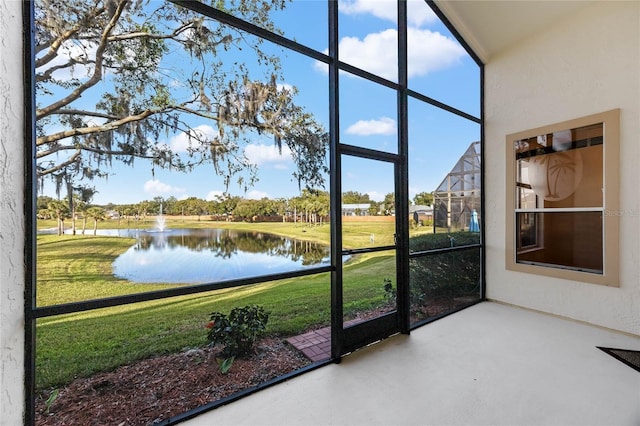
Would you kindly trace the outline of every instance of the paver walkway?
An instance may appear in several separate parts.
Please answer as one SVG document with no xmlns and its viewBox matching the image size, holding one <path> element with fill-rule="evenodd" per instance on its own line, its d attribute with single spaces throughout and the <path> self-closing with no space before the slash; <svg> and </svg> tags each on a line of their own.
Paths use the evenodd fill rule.
<svg viewBox="0 0 640 426">
<path fill-rule="evenodd" d="M 301 352 L 309 359 L 314 362 L 329 359 L 331 355 L 331 327 L 326 327 L 316 330 L 310 331 L 300 335 L 286 339 L 289 343 Z M 345 322 L 343 326 L 350 326 L 363 321 L 362 319 L 356 319 Z"/>
</svg>

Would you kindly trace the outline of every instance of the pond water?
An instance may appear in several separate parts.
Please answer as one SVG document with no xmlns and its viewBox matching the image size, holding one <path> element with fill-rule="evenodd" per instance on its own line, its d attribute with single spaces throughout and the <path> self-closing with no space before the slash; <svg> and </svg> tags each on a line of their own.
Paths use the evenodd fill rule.
<svg viewBox="0 0 640 426">
<path fill-rule="evenodd" d="M 223 229 L 167 229 L 161 232 L 156 230 L 98 230 L 99 235 L 113 235 L 136 238 L 136 243 L 113 262 L 113 271 L 116 276 L 136 283 L 203 283 L 285 272 L 329 263 L 329 248 L 323 245 L 260 232 L 251 232 Z"/>
</svg>

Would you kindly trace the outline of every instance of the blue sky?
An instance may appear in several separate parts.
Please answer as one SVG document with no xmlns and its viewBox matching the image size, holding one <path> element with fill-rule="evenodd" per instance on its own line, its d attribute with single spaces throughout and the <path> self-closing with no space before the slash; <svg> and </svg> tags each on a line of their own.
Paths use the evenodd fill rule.
<svg viewBox="0 0 640 426">
<path fill-rule="evenodd" d="M 479 69 L 422 0 L 409 0 L 409 88 L 479 117 Z M 410 173 L 409 180 L 410 198 L 419 192 L 434 190 L 470 144 L 480 138 L 480 129 L 478 125 L 412 99 L 409 104 Z M 340 44 L 340 59 L 393 81 L 397 80 L 397 30 L 395 1 L 341 0 L 339 4 Z M 149 164 L 142 160 L 136 160 L 133 167 L 114 165 L 109 180 L 95 180 L 91 183 L 98 191 L 93 200 L 95 204 L 117 203 L 134 203 L 159 196 L 166 198 L 173 196 L 179 199 L 193 196 L 209 200 L 225 191 L 222 179 L 213 173 L 213 165 L 204 165 L 189 174 L 156 169 L 153 175 Z M 342 72 L 340 79 L 340 142 L 397 153 L 397 123 L 396 94 L 391 90 Z M 259 180 L 246 194 L 232 182 L 228 190 L 231 194 L 253 198 L 298 196 L 298 185 L 292 178 L 295 167 L 286 150 L 280 155 L 269 136 L 253 135 L 244 149 L 245 155 L 259 167 Z M 315 118 L 328 129 L 328 85 L 327 66 L 288 50 L 282 57 L 283 80 L 277 83 L 285 87 L 295 86 L 299 92 L 295 101 L 314 114 Z M 297 1 L 272 18 L 287 37 L 320 51 L 327 50 L 327 13 L 325 0 Z M 369 194 L 372 199 L 380 201 L 393 188 L 392 171 L 388 165 L 364 160 L 344 158 L 343 189 Z M 186 134 L 173 134 L 157 142 L 169 144 L 176 150 L 184 149 L 187 139 Z M 216 133 L 215 124 L 201 120 L 193 120 L 193 127 L 205 133 Z M 54 196 L 53 185 L 46 185 L 43 194 Z M 265 43 L 265 50 L 281 52 L 281 48 Z"/>
</svg>

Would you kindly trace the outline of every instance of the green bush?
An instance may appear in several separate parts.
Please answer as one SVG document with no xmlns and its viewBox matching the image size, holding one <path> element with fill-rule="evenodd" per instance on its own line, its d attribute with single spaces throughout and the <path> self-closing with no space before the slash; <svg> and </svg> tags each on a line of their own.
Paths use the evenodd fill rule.
<svg viewBox="0 0 640 426">
<path fill-rule="evenodd" d="M 479 248 L 471 249 L 431 255 L 412 259 L 410 263 L 410 297 L 412 306 L 420 306 L 431 299 L 441 297 L 448 298 L 479 294 L 480 266 L 480 253 Z M 415 237 L 410 240 L 410 251 L 422 251 L 474 244 L 480 243 L 479 234 L 466 232 L 455 232 L 457 233 L 426 234 Z"/>
<path fill-rule="evenodd" d="M 466 232 L 462 231 L 460 232 L 429 234 L 423 234 L 410 238 L 409 245 L 411 251 L 423 251 L 454 246 L 460 246 L 480 243 L 480 237 L 479 233 Z"/>
<path fill-rule="evenodd" d="M 269 315 L 262 306 L 250 305 L 252 306 L 239 307 L 232 309 L 228 317 L 224 314 L 219 312 L 213 312 L 207 325 L 208 330 L 207 339 L 212 345 L 220 344 L 224 346 L 222 350 L 222 355 L 226 357 L 238 357 L 247 356 L 253 353 L 255 341 L 265 332 Z"/>
</svg>

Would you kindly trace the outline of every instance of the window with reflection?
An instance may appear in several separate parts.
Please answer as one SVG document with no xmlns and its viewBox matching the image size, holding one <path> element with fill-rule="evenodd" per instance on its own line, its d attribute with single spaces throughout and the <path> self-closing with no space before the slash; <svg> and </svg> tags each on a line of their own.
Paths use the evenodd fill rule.
<svg viewBox="0 0 640 426">
<path fill-rule="evenodd" d="M 615 178 L 615 170 L 617 146 L 617 110 L 531 131 L 527 137 L 509 137 L 514 179 L 511 187 L 515 210 L 513 218 L 515 226 L 513 263 L 535 267 L 554 268 L 601 277 L 602 281 L 614 275 L 617 268 L 610 258 L 617 257 L 616 250 L 612 243 L 617 234 L 615 223 L 617 219 L 610 214 L 617 202 L 617 187 L 611 185 Z"/>
<path fill-rule="evenodd" d="M 603 242 L 602 238 L 603 222 L 603 123 L 541 135 L 532 138 L 516 141 L 516 163 L 518 180 L 516 182 L 518 206 L 516 222 L 518 237 L 516 261 L 563 266 L 603 273 Z M 594 207 L 597 211 L 577 211 Z"/>
</svg>

